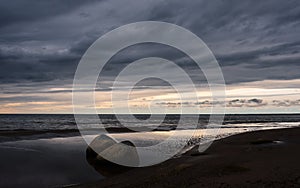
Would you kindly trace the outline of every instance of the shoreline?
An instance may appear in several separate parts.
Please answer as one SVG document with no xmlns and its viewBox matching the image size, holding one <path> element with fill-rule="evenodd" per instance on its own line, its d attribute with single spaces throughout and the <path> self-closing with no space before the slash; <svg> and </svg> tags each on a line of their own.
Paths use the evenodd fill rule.
<svg viewBox="0 0 300 188">
<path fill-rule="evenodd" d="M 12 130 L 6 129 L 0 130 L 0 143 L 2 142 L 15 141 L 26 140 L 45 139 L 50 138 L 69 137 L 80 136 L 80 131 L 76 127 L 71 129 L 43 129 L 39 130 L 31 129 L 10 129 Z M 160 127 L 153 129 L 149 127 L 144 127 L 137 129 L 137 127 L 106 127 L 105 130 L 103 128 L 95 129 L 88 129 L 85 131 L 90 131 L 92 135 L 96 134 L 95 135 L 103 133 L 111 133 L 109 134 L 118 133 L 131 133 L 140 132 L 138 133 L 145 132 L 155 132 L 157 131 L 162 132 L 167 131 L 165 132 L 176 130 L 176 127 L 171 126 L 167 127 Z M 242 125 L 245 123 L 236 123 L 230 123 L 224 124 L 217 128 L 221 129 L 232 128 L 247 128 Z M 262 126 L 258 125 L 254 126 L 252 125 L 249 127 L 253 128 L 268 127 L 266 126 Z M 283 128 L 287 125 L 279 125 L 275 126 L 273 125 L 274 128 L 278 127 Z M 178 131 L 185 130 L 190 130 L 188 129 L 177 129 Z M 292 123 L 290 122 L 280 122 L 283 123 Z M 213 129 L 215 127 L 210 127 Z M 288 126 L 285 128 L 289 128 Z M 200 126 L 200 130 L 202 130 L 201 128 Z M 205 130 L 206 128 L 202 129 Z M 297 123 L 299 122 L 294 122 Z"/>
<path fill-rule="evenodd" d="M 4 130 L 0 130 L 0 144 L 1 142 L 14 141 L 26 140 L 45 139 L 50 138 L 69 137 L 80 136 L 80 132 L 77 128 L 75 129 L 45 129 L 41 130 L 27 129 L 20 129 Z M 111 133 L 132 133 L 137 132 L 139 131 L 134 131 L 134 127 L 130 128 L 124 127 L 107 127 L 109 128 L 105 128 L 106 132 Z M 155 129 L 151 130 L 152 129 L 147 127 L 140 130 L 143 131 L 147 131 L 152 130 L 149 132 L 154 131 L 169 131 L 173 130 L 173 128 L 167 129 Z M 88 129 L 86 130 L 96 135 L 100 133 L 104 132 L 104 129 L 99 128 L 101 129 Z"/>
<path fill-rule="evenodd" d="M 174 158 L 154 166 L 141 168 L 136 168 L 121 174 L 92 183 L 79 185 L 74 187 L 88 188 L 95 187 L 191 187 L 284 187 L 300 186 L 300 136 L 300 128 L 283 128 L 285 129 L 263 130 L 243 133 L 227 137 L 216 141 L 203 153 L 197 153 L 197 148 L 194 148 L 178 158 Z"/>
<path fill-rule="evenodd" d="M 55 177 L 75 177 L 73 181 L 57 180 L 57 187 L 169 187 L 257 187 L 270 186 L 274 187 L 285 184 L 289 185 L 288 187 L 296 186 L 300 187 L 300 153 L 298 150 L 300 147 L 300 127 L 296 128 L 288 128 L 265 130 L 260 130 L 241 133 L 216 140 L 204 153 L 197 153 L 197 146 L 183 154 L 179 157 L 170 159 L 160 164 L 153 166 L 141 168 L 134 168 L 120 172 L 120 168 L 116 165 L 107 165 L 106 168 L 119 173 L 103 177 L 108 172 L 107 169 L 96 168 L 86 159 L 86 152 L 87 146 L 80 136 L 78 130 L 53 130 L 53 132 L 43 131 L 39 135 L 40 131 L 20 130 L 16 132 L 10 130 L 11 134 L 6 134 L 7 138 L 15 140 L 5 140 L 1 134 L 5 134 L 5 131 L 0 131 L 0 144 L 3 146 L 1 149 L 3 153 L 1 159 L 7 162 L 2 170 L 9 172 L 13 170 L 18 173 L 25 166 L 27 170 L 38 169 L 41 167 L 46 170 L 41 173 L 51 173 L 55 174 L 65 169 L 65 173 Z M 58 166 L 54 168 L 46 165 L 50 161 L 54 164 L 69 165 L 69 167 L 62 169 Z M 6 185 L 10 185 L 14 180 L 14 176 L 6 178 Z M 89 175 L 81 175 L 83 167 Z M 31 172 L 28 176 L 36 176 L 41 175 Z M 19 160 L 20 157 L 29 161 L 25 163 Z M 29 177 L 23 181 L 32 181 Z M 18 179 L 24 177 L 18 177 L 15 182 L 16 184 Z M 43 176 L 41 179 L 49 180 Z M 98 176 L 100 181 L 97 180 Z"/>
</svg>

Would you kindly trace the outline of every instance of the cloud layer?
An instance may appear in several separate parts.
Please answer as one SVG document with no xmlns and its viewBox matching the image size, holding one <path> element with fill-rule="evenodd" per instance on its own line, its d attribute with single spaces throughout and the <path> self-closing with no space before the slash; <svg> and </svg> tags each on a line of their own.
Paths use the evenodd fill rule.
<svg viewBox="0 0 300 188">
<path fill-rule="evenodd" d="M 300 66 L 300 2 L 296 0 L 284 1 L 276 0 L 254 1 L 248 0 L 242 1 L 224 0 L 208 1 L 183 1 L 175 0 L 169 1 L 125 0 L 107 1 L 85 0 L 66 0 L 40 1 L 32 0 L 24 1 L 18 0 L 14 1 L 2 0 L 0 8 L 0 90 L 4 97 L 10 97 L 11 102 L 22 100 L 18 96 L 9 96 L 14 94 L 30 93 L 31 97 L 25 97 L 23 101 L 34 100 L 33 93 L 54 92 L 52 88 L 61 88 L 60 92 L 70 92 L 70 88 L 77 65 L 82 55 L 94 41 L 105 33 L 124 24 L 140 21 L 163 21 L 173 23 L 188 29 L 200 37 L 205 42 L 215 55 L 222 69 L 226 83 L 233 86 L 243 83 L 257 83 L 257 87 L 266 87 L 258 83 L 268 80 L 292 80 L 300 78 L 299 70 Z M 204 76 L 195 71 L 191 62 L 182 53 L 167 47 L 148 44 L 134 46 L 123 51 L 111 60 L 111 64 L 103 74 L 107 82 L 113 80 L 115 75 L 127 64 L 142 57 L 153 56 L 164 57 L 173 61 L 184 67 L 195 80 L 201 81 L 205 80 Z M 239 99 L 228 102 L 228 106 L 263 106 L 267 104 L 259 100 L 246 100 Z M 297 101 L 284 102 L 275 98 L 273 104 L 281 107 L 298 104 Z M 106 91 L 110 89 L 111 84 L 107 83 L 97 89 Z M 286 83 L 283 88 L 295 87 Z M 277 86 L 267 85 L 272 88 Z M 41 100 L 38 95 L 36 100 Z"/>
</svg>

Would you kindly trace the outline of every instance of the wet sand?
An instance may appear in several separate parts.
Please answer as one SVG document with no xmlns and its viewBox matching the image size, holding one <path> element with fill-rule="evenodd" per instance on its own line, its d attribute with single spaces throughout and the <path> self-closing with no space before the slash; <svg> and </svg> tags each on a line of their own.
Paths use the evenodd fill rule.
<svg viewBox="0 0 300 188">
<path fill-rule="evenodd" d="M 85 153 L 87 145 L 81 137 L 73 137 L 67 137 L 61 138 L 55 137 L 51 138 L 34 140 L 30 139 L 17 141 L 2 141 L 0 144 L 0 172 L 1 176 L 0 187 L 10 188 L 11 187 L 59 187 L 81 183 L 95 181 L 105 178 L 95 171 L 87 162 Z"/>
<path fill-rule="evenodd" d="M 216 141 L 212 145 L 205 153 L 198 153 L 196 148 L 179 157 L 155 166 L 143 168 L 136 168 L 127 170 L 121 174 L 116 174 L 111 177 L 106 178 L 96 172 L 96 168 L 100 172 L 104 172 L 101 167 L 101 163 L 96 163 L 97 167 L 92 167 L 87 160 L 86 155 L 87 145 L 78 134 L 76 131 L 56 132 L 46 132 L 39 134 L 35 131 L 13 132 L 11 134 L 0 134 L 0 168 L 1 176 L 0 187 L 97 187 L 300 187 L 300 128 L 291 128 L 287 129 L 268 130 L 244 133 Z M 119 171 L 117 165 L 112 166 L 106 166 L 106 168 L 116 168 L 115 171 Z M 7 141 L 11 139 L 15 141 Z"/>
<path fill-rule="evenodd" d="M 288 128 L 290 129 L 267 130 L 239 134 L 223 139 L 214 142 L 210 148 L 203 153 L 198 153 L 196 148 L 188 152 L 182 157 L 169 160 L 161 164 L 155 166 L 143 168 L 136 168 L 121 174 L 100 181 L 87 184 L 83 184 L 75 187 L 81 187 L 85 188 L 90 187 L 196 187 L 273 187 L 300 187 L 300 128 Z"/>
<path fill-rule="evenodd" d="M 0 130 L 0 143 L 3 142 L 11 141 L 26 140 L 32 140 L 48 138 L 59 137 L 67 137 L 80 136 L 80 133 L 78 129 L 72 129 L 52 130 L 39 130 L 21 129 L 17 129 L 15 130 Z M 109 128 L 105 128 L 106 132 L 111 133 L 128 133 L 137 132 L 132 130 L 137 129 L 138 128 L 116 127 L 107 127 Z M 103 132 L 104 132 L 104 129 L 97 129 L 90 129 L 91 134 L 97 134 Z M 155 129 L 150 131 L 168 131 L 174 129 L 172 128 L 168 128 L 166 129 Z M 141 132 L 142 131 L 150 130 L 151 129 L 146 127 L 147 128 L 141 128 Z"/>
</svg>

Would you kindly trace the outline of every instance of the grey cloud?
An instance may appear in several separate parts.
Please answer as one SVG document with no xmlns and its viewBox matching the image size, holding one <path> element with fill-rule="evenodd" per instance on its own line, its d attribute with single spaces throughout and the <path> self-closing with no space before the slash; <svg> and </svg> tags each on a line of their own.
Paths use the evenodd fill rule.
<svg viewBox="0 0 300 188">
<path fill-rule="evenodd" d="M 87 1 L 62 1 L 58 0 L 50 1 L 5 1 L 1 1 L 0 16 L 0 84 L 5 88 L 8 84 L 25 83 L 37 88 L 50 85 L 63 86 L 72 83 L 73 76 L 81 56 L 92 43 L 99 37 L 110 30 L 127 23 L 146 20 L 153 20 L 171 22 L 187 28 L 204 40 L 216 56 L 223 70 L 224 76 L 227 84 L 274 79 L 286 80 L 300 78 L 299 71 L 300 42 L 298 40 L 300 31 L 299 14 L 300 10 L 299 1 L 295 0 L 288 1 L 270 0 L 255 2 L 250 0 L 244 1 L 178 1 L 95 1 L 91 0 Z M 176 61 L 190 73 L 198 82 L 206 79 L 190 65 L 189 60 L 184 59 L 183 54 L 161 47 L 157 48 L 145 47 L 140 46 L 124 52 L 115 57 L 104 75 L 106 80 L 111 80 L 118 72 L 123 67 L 131 61 L 145 56 L 154 55 Z"/>
<path fill-rule="evenodd" d="M 273 100 L 272 103 L 273 106 L 282 107 L 287 107 L 296 106 L 300 106 L 300 99 L 298 100 Z"/>
<path fill-rule="evenodd" d="M 0 103 L 18 102 L 30 102 L 35 101 L 33 102 L 40 101 L 46 101 L 50 99 L 47 97 L 30 96 L 16 96 L 14 97 L 0 97 Z"/>
<path fill-rule="evenodd" d="M 191 102 L 182 102 L 184 103 L 178 102 L 165 102 L 155 103 L 158 105 L 171 107 L 188 106 L 197 106 L 201 108 L 211 107 L 213 106 L 224 105 L 224 102 L 219 101 L 215 101 L 203 100 L 205 101 Z M 226 108 L 227 107 L 260 107 L 268 105 L 268 103 L 263 101 L 262 99 L 252 98 L 254 99 L 234 99 L 229 101 L 225 101 Z"/>
<path fill-rule="evenodd" d="M 288 43 L 266 47 L 260 49 L 249 51 L 243 52 L 231 53 L 223 55 L 218 55 L 220 62 L 221 66 L 230 66 L 238 64 L 248 64 L 249 69 L 250 68 L 259 68 L 270 67 L 285 64 L 283 65 L 292 64 L 299 66 L 298 60 L 300 59 L 292 59 L 292 61 L 288 62 L 287 63 L 288 58 L 286 59 L 282 59 L 280 62 L 276 61 L 276 56 L 284 55 L 289 54 L 294 54 L 299 52 L 300 50 L 300 42 L 291 42 L 293 43 Z M 272 61 L 267 62 L 266 60 L 262 60 L 258 58 L 263 57 L 265 56 L 269 56 L 273 57 Z M 281 62 L 282 64 L 279 63 Z"/>
<path fill-rule="evenodd" d="M 235 99 L 228 102 L 226 106 L 229 107 L 258 107 L 265 106 L 269 103 L 263 101 L 262 99 L 258 99 L 254 98 L 252 99 Z"/>
<path fill-rule="evenodd" d="M 191 106 L 195 106 L 195 104 L 191 102 L 160 102 L 155 104 L 159 106 L 171 107 L 176 108 L 182 106 L 188 107 Z"/>
<path fill-rule="evenodd" d="M 264 101 L 261 99 L 257 99 L 256 98 L 248 100 L 249 103 L 253 103 L 260 104 Z"/>
<path fill-rule="evenodd" d="M 217 105 L 224 105 L 224 103 L 219 101 L 212 101 L 207 100 L 203 101 L 200 101 L 193 104 L 196 105 L 197 105 L 201 107 L 209 107 Z"/>
<path fill-rule="evenodd" d="M 16 0 L 12 1 L 6 0 L 1 1 L 0 12 L 0 26 L 2 27 L 23 22 L 31 22 L 39 20 L 44 20 L 50 18 L 54 16 L 62 15 L 74 10 L 78 9 L 82 5 L 91 3 L 96 1 L 86 0 L 87 1 L 76 0 L 63 0 L 65 1 L 57 0 L 48 1 L 28 0 L 29 1 Z"/>
</svg>

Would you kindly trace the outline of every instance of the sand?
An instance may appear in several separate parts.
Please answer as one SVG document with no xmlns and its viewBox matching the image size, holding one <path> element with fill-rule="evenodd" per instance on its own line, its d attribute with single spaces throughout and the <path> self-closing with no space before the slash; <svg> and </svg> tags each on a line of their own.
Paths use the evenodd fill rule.
<svg viewBox="0 0 300 188">
<path fill-rule="evenodd" d="M 228 137 L 214 142 L 210 148 L 203 153 L 198 153 L 196 148 L 188 152 L 182 157 L 169 160 L 161 164 L 155 166 L 143 168 L 135 168 L 120 174 L 105 179 L 97 182 L 75 186 L 84 188 L 91 187 L 160 187 L 242 187 L 300 187 L 300 128 L 288 128 L 290 129 L 267 130 L 245 133 Z"/>
<path fill-rule="evenodd" d="M 41 134 L 35 131 L 13 132 L 9 134 L 2 132 L 0 142 L 0 166 L 1 176 L 0 187 L 80 187 L 84 188 L 89 187 L 289 187 L 300 187 L 300 128 L 290 128 L 288 129 L 268 130 L 244 133 L 228 137 L 214 142 L 210 148 L 204 153 L 197 153 L 197 147 L 188 152 L 181 157 L 169 160 L 161 164 L 155 166 L 143 168 L 118 169 L 118 165 L 112 165 L 103 167 L 103 163 L 93 163 L 92 166 L 87 162 L 86 153 L 87 146 L 76 131 L 56 132 L 46 132 Z M 108 174 L 111 176 L 105 178 L 102 176 Z M 102 174 L 97 173 L 95 169 Z"/>
<path fill-rule="evenodd" d="M 4 141 L 0 142 L 0 172 L 1 176 L 0 181 L 0 187 L 6 188 L 25 187 L 35 188 L 42 187 L 61 187 L 67 185 L 72 185 L 85 182 L 89 182 L 103 179 L 103 177 L 99 174 L 90 166 L 86 160 L 86 151 L 87 145 L 80 136 L 66 137 L 61 138 L 55 137 L 44 139 L 37 139 L 35 140 L 31 139 L 15 141 Z"/>
</svg>

